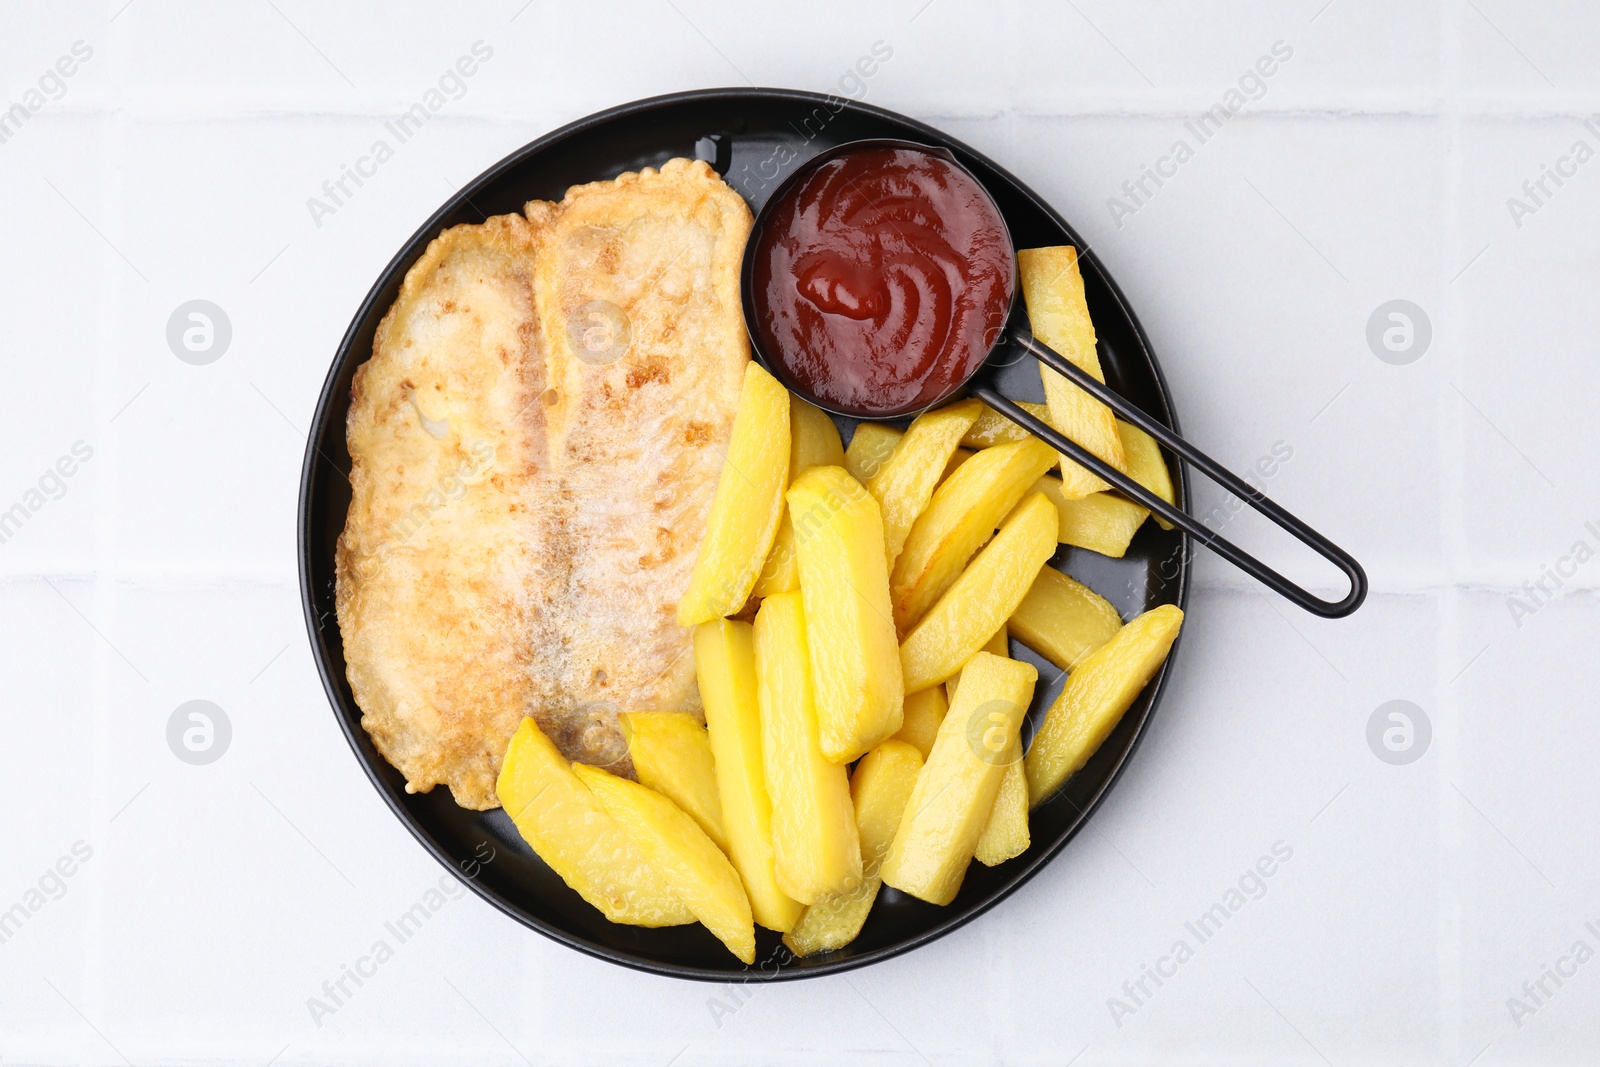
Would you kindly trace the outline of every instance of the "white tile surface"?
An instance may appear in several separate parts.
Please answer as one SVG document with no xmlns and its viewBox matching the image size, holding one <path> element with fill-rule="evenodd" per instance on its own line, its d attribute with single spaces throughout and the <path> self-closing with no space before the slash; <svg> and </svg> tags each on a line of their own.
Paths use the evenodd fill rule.
<svg viewBox="0 0 1600 1067">
<path fill-rule="evenodd" d="M 0 510 L 39 490 L 44 501 L 0 548 L 8 752 L 1 909 L 40 889 L 44 902 L 0 948 L 0 1060 L 45 1063 L 1068 1063 L 1578 1063 L 1596 1047 L 1600 963 L 1589 962 L 1534 1002 L 1525 989 L 1596 928 L 1594 660 L 1600 561 L 1555 574 L 1579 541 L 1597 551 L 1592 296 L 1599 279 L 1600 160 L 1585 163 L 1518 225 L 1506 203 L 1583 139 L 1598 151 L 1600 19 L 1586 3 L 1223 0 L 1215 4 L 921 0 L 769 11 L 725 0 L 590 4 L 209 5 L 171 0 L 9 5 L 0 16 L 0 96 L 17 101 L 78 41 L 94 54 L 0 150 L 0 337 L 11 431 L 0 455 Z M 1373 575 L 1374 597 L 1348 622 L 1314 622 L 1203 557 L 1173 691 L 1121 785 L 1072 847 L 995 913 L 916 953 L 846 977 L 743 990 L 654 979 L 585 958 L 521 929 L 471 896 L 450 903 L 320 1027 L 306 1003 L 442 875 L 366 784 L 326 708 L 299 617 L 292 515 L 305 429 L 330 358 L 372 276 L 451 190 L 530 138 L 594 110 L 662 91 L 745 82 L 850 92 L 847 71 L 878 42 L 893 53 L 859 90 L 867 101 L 931 121 L 1002 161 L 1071 218 L 1125 288 L 1161 356 L 1188 434 L 1236 468 L 1284 443 L 1294 451 L 1268 489 L 1356 552 Z M 320 227 L 305 202 L 478 41 L 493 53 L 437 118 Z M 1107 205 L 1279 41 L 1291 52 L 1238 117 L 1119 227 Z M 1107 1005 L 1278 842 L 1293 850 L 1251 901 L 1131 1015 Z M 164 340 L 169 315 L 195 297 L 220 304 L 234 329 L 230 351 L 209 367 L 178 362 Z M 1428 353 L 1407 367 L 1381 363 L 1366 346 L 1368 316 L 1395 297 L 1421 305 L 1434 331 Z M 225 709 L 234 738 L 217 764 L 181 764 L 164 741 L 174 708 L 199 697 Z M 1391 767 L 1367 749 L 1367 719 L 1392 698 L 1421 706 L 1434 734 L 1421 760 Z M 1228 530 L 1313 582 L 1323 574 L 1243 518 Z M 94 451 L 62 484 L 39 478 L 80 440 Z M 81 841 L 92 853 L 59 888 L 44 872 Z"/>
</svg>

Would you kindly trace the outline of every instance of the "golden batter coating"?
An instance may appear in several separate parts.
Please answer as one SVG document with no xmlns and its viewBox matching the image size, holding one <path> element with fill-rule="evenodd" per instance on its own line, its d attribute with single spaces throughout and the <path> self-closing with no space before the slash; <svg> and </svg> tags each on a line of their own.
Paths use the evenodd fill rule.
<svg viewBox="0 0 1600 1067">
<path fill-rule="evenodd" d="M 531 202 L 524 217 L 502 216 L 444 232 L 412 269 L 375 339 L 373 357 L 356 374 L 348 428 L 354 494 L 339 548 L 337 604 L 349 678 L 373 742 L 419 792 L 445 782 L 465 808 L 495 808 L 494 782 L 502 753 L 523 714 L 531 714 L 568 757 L 631 774 L 616 715 L 625 709 L 700 712 L 688 630 L 675 624 L 676 601 L 686 588 L 731 429 L 748 348 L 737 294 L 739 265 L 751 219 L 744 202 L 703 163 L 676 159 L 663 167 L 571 189 L 562 203 Z"/>
<path fill-rule="evenodd" d="M 623 751 L 617 711 L 678 709 L 701 715 L 689 631 L 676 623 L 676 604 L 688 585 L 731 431 L 749 351 L 739 298 L 739 269 L 751 219 L 746 205 L 705 163 L 676 159 L 662 168 L 570 189 L 561 205 L 529 204 L 529 219 L 548 219 L 534 292 L 548 355 L 546 426 L 550 472 L 560 485 L 549 531 L 568 563 L 564 589 L 546 598 L 534 658 L 550 666 L 540 673 L 541 724 L 563 750 L 589 763 L 609 749 Z"/>
</svg>

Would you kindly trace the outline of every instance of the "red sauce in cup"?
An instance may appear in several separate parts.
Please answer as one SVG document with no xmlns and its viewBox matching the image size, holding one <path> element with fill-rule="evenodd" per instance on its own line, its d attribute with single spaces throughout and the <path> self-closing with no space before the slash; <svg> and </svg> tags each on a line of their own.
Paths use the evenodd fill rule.
<svg viewBox="0 0 1600 1067">
<path fill-rule="evenodd" d="M 967 171 L 934 151 L 869 147 L 826 161 L 789 188 L 769 212 L 755 240 L 752 283 L 759 345 L 781 377 L 827 406 L 847 414 L 883 417 L 915 411 L 950 393 L 976 370 L 997 340 L 1010 306 L 1015 279 L 1014 251 L 1007 228 L 990 196 Z"/>
</svg>

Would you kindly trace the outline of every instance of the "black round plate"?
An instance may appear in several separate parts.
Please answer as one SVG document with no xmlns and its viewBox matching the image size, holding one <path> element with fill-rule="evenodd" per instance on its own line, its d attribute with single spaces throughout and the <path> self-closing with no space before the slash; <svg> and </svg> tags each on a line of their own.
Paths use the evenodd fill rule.
<svg viewBox="0 0 1600 1067">
<path fill-rule="evenodd" d="M 634 968 L 679 977 L 709 980 L 797 978 L 851 970 L 927 943 L 984 913 L 1038 871 L 1084 825 L 1131 755 L 1163 692 L 1171 658 L 1090 762 L 1031 817 L 1032 845 L 1022 856 L 992 869 L 974 862 L 954 903 L 936 907 L 884 887 L 859 939 L 842 951 L 796 960 L 773 933 L 758 927 L 756 966 L 746 968 L 700 925 L 651 930 L 610 924 L 531 853 L 503 811 L 475 812 L 457 807 L 446 788 L 407 795 L 403 777 L 376 751 L 364 729 L 349 685 L 334 605 L 334 552 L 350 500 L 345 430 L 353 373 L 370 356 L 375 328 L 396 297 L 404 275 L 442 228 L 520 210 L 529 198 L 561 199 L 568 186 L 607 178 L 679 157 L 707 158 L 757 211 L 785 175 L 810 156 L 840 143 L 867 138 L 901 138 L 947 148 L 986 185 L 1003 212 L 1019 248 L 1083 242 L 1061 217 L 1003 168 L 933 128 L 883 109 L 810 93 L 772 89 L 724 89 L 691 92 L 639 101 L 582 119 L 520 148 L 461 189 L 418 229 L 373 285 L 339 346 L 315 412 L 304 463 L 299 502 L 300 577 L 305 614 L 318 669 L 341 726 L 361 765 L 396 815 L 433 855 L 484 898 L 518 921 L 583 952 Z M 1185 604 L 1189 577 L 1183 536 L 1146 522 L 1122 560 L 1064 547 L 1051 562 L 1108 598 L 1126 618 L 1161 603 Z M 1177 430 L 1165 382 L 1142 330 L 1116 286 L 1091 251 L 1082 254 L 1082 271 L 1108 385 Z M 1043 400 L 1038 373 L 1031 358 L 999 372 L 1000 388 L 1018 400 Z M 1042 670 L 1029 730 L 1061 688 L 1061 672 L 1013 641 L 1013 653 Z M 1168 459 L 1177 475 L 1180 507 L 1189 490 L 1181 466 Z M 853 421 L 840 419 L 847 442 Z"/>
</svg>

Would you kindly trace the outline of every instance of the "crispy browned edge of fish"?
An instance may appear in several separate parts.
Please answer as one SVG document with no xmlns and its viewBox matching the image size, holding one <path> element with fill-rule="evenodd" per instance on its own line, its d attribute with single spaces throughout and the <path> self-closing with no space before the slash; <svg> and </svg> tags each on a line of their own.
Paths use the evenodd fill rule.
<svg viewBox="0 0 1600 1067">
<path fill-rule="evenodd" d="M 456 739 L 448 746 L 437 746 L 422 767 L 414 757 L 400 762 L 396 757 L 397 736 L 363 706 L 361 723 L 381 755 L 407 779 L 407 792 L 428 793 L 438 784 L 447 784 L 458 806 L 471 810 L 491 810 L 500 806 L 494 787 L 505 745 L 522 717 L 517 716 L 499 747 L 472 753 L 473 739 Z M 518 215 L 510 214 L 487 218 L 482 224 L 462 224 L 442 231 L 405 275 L 399 293 L 375 331 L 372 357 L 355 370 L 346 433 L 359 415 L 367 398 L 364 387 L 369 368 L 390 346 L 395 325 L 420 297 L 434 274 L 466 236 L 477 236 L 486 229 L 506 231 L 496 236 L 522 244 L 530 259 L 537 248 L 539 225 Z M 351 521 L 348 514 L 335 553 L 336 615 L 343 633 L 348 623 L 348 613 L 358 589 L 354 567 L 356 548 L 350 542 Z M 364 464 L 362 455 L 351 453 L 352 509 L 355 505 Z M 352 675 L 358 668 L 347 657 L 346 676 L 354 694 L 358 683 Z"/>
</svg>

